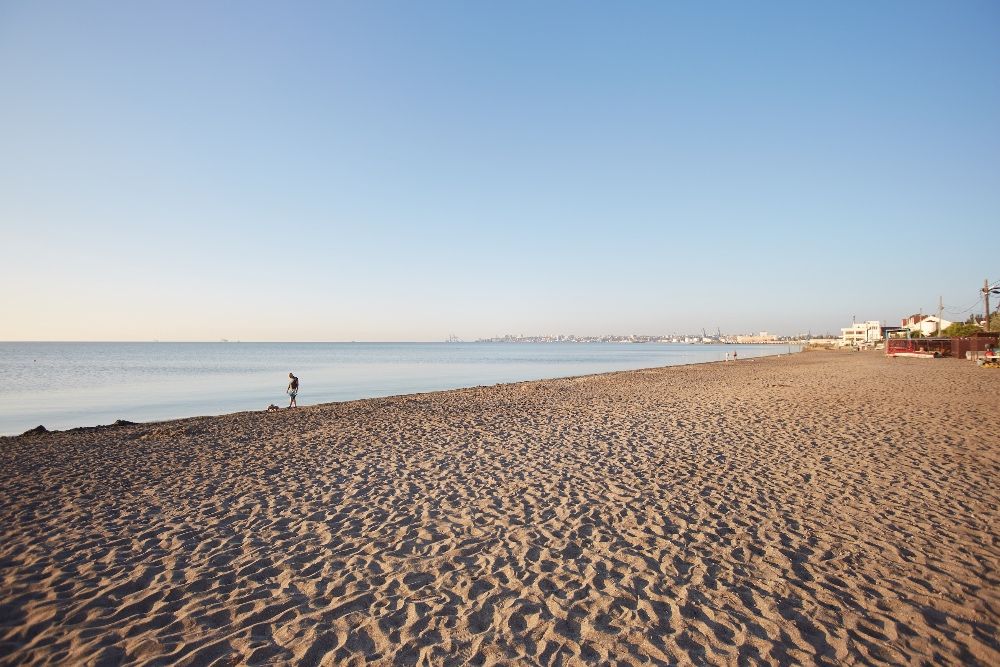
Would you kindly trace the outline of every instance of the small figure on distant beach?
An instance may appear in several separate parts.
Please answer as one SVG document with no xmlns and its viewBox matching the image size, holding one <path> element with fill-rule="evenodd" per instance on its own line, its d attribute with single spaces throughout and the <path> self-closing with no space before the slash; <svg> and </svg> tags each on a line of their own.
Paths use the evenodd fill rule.
<svg viewBox="0 0 1000 667">
<path fill-rule="evenodd" d="M 289 375 L 290 380 L 286 392 L 290 398 L 289 408 L 293 407 L 297 407 L 296 398 L 299 388 L 299 379 L 290 372 Z"/>
<path fill-rule="evenodd" d="M 737 361 L 737 357 L 738 355 L 737 351 L 734 350 L 733 353 L 733 361 Z"/>
<path fill-rule="evenodd" d="M 730 356 L 729 352 L 726 352 L 725 355 L 725 361 L 728 362 L 729 362 L 730 358 Z"/>
</svg>

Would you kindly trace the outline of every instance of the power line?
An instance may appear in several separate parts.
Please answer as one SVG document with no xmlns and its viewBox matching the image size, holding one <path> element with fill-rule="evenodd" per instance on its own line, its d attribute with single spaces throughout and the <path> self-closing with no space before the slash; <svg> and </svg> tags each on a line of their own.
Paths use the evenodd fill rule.
<svg viewBox="0 0 1000 667">
<path fill-rule="evenodd" d="M 963 314 L 971 311 L 976 308 L 980 305 L 982 301 L 981 292 L 979 297 L 978 295 L 976 299 L 970 306 L 960 310 L 948 308 L 945 308 L 945 311 L 954 314 Z"/>
<path fill-rule="evenodd" d="M 976 308 L 979 307 L 981 299 L 977 299 L 975 303 L 963 309 L 959 309 L 945 308 L 944 311 L 950 314 L 957 315 L 964 314 L 970 312 Z"/>
</svg>

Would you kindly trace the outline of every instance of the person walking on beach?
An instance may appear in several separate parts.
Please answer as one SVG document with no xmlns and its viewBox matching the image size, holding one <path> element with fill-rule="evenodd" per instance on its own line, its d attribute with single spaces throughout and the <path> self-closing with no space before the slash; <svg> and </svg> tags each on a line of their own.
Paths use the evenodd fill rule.
<svg viewBox="0 0 1000 667">
<path fill-rule="evenodd" d="M 293 407 L 297 407 L 296 398 L 299 388 L 299 379 L 290 372 L 289 377 L 290 380 L 286 392 L 290 398 L 289 408 Z"/>
<path fill-rule="evenodd" d="M 734 362 L 737 361 L 737 357 L 738 355 L 736 350 L 734 350 L 733 353 L 733 360 Z"/>
</svg>

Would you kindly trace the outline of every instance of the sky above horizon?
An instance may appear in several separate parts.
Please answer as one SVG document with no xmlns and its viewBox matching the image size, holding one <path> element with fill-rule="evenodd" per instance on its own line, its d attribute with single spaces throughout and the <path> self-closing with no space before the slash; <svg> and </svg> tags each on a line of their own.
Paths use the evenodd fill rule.
<svg viewBox="0 0 1000 667">
<path fill-rule="evenodd" d="M 837 333 L 854 318 L 894 323 L 913 312 L 935 313 L 942 298 L 947 320 L 982 311 L 977 290 L 1000 277 L 1000 4 L 994 2 L 764 3 L 158 2 L 0 2 L 0 340 L 437 340 L 515 334 L 601 334 L 711 332 Z"/>
</svg>

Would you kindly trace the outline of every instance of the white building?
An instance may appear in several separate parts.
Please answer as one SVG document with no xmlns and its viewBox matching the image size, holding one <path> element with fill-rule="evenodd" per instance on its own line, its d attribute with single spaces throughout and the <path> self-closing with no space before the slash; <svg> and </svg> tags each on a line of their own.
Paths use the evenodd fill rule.
<svg viewBox="0 0 1000 667">
<path fill-rule="evenodd" d="M 842 333 L 839 343 L 840 346 L 851 347 L 873 343 L 882 339 L 881 324 L 879 321 L 868 321 L 860 323 L 856 323 L 849 327 L 841 329 Z"/>
<path fill-rule="evenodd" d="M 903 326 L 911 332 L 918 332 L 924 336 L 935 336 L 952 324 L 952 322 L 932 316 L 912 316 L 903 322 Z"/>
</svg>

